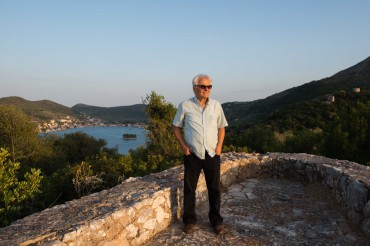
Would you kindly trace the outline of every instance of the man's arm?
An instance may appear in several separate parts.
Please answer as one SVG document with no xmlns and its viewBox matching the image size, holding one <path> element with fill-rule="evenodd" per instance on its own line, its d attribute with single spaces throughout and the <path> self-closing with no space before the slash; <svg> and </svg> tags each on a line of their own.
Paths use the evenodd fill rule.
<svg viewBox="0 0 370 246">
<path fill-rule="evenodd" d="M 223 143 L 225 135 L 225 129 L 224 127 L 222 128 L 218 128 L 218 141 L 215 151 L 217 155 L 221 155 Z"/>
<path fill-rule="evenodd" d="M 177 127 L 173 125 L 172 128 L 172 130 L 176 139 L 179 143 L 180 144 L 183 151 L 184 155 L 190 155 L 190 150 L 189 145 L 188 147 L 184 140 L 181 133 L 181 128 Z"/>
</svg>

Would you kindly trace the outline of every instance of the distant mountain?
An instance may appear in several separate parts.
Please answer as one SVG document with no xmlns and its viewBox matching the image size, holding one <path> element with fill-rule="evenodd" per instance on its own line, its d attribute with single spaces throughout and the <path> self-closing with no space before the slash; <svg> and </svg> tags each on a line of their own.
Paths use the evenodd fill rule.
<svg viewBox="0 0 370 246">
<path fill-rule="evenodd" d="M 260 122 L 266 119 L 268 116 L 281 110 L 288 106 L 322 97 L 342 90 L 347 91 L 352 91 L 353 88 L 357 87 L 369 89 L 370 87 L 370 57 L 361 62 L 330 77 L 315 81 L 310 82 L 281 92 L 268 97 L 267 98 L 249 102 L 234 102 L 224 103 L 223 106 L 227 119 L 232 125 L 249 124 Z"/>
<path fill-rule="evenodd" d="M 76 113 L 83 113 L 93 117 L 96 117 L 104 120 L 108 122 L 132 123 L 141 122 L 147 122 L 147 118 L 145 112 L 146 105 L 142 104 L 137 104 L 129 106 L 108 107 L 104 107 L 92 106 L 84 104 L 78 104 L 70 108 Z"/>
<path fill-rule="evenodd" d="M 77 116 L 70 108 L 54 102 L 49 100 L 31 101 L 18 97 L 13 96 L 9 97 L 0 98 L 0 105 L 12 105 L 17 107 L 23 110 L 24 112 L 35 120 L 40 121 L 48 121 L 51 119 L 57 119 L 64 118 L 68 116 L 72 118 L 76 118 Z"/>
</svg>

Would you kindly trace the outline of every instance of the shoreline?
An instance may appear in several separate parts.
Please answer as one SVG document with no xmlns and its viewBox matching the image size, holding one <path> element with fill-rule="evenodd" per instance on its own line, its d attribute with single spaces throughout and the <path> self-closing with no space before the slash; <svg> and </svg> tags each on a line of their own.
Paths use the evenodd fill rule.
<svg viewBox="0 0 370 246">
<path fill-rule="evenodd" d="M 56 132 L 60 132 L 69 130 L 74 129 L 92 128 L 103 127 L 129 127 L 142 129 L 146 129 L 146 127 L 147 125 L 143 123 L 138 123 L 140 124 L 122 124 L 96 125 L 79 125 L 74 127 L 62 128 L 52 129 L 48 129 L 45 131 L 39 131 L 39 134 L 46 134 Z"/>
</svg>

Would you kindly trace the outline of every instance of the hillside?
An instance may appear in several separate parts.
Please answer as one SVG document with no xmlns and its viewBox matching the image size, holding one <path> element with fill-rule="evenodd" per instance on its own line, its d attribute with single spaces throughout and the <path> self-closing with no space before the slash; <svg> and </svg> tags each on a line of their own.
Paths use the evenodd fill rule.
<svg viewBox="0 0 370 246">
<path fill-rule="evenodd" d="M 48 121 L 51 119 L 65 118 L 63 117 L 69 116 L 72 118 L 77 118 L 76 114 L 68 107 L 62 105 L 49 100 L 31 101 L 18 97 L 13 96 L 9 97 L 0 98 L 0 105 L 12 105 L 17 107 L 23 110 L 26 114 L 30 116 L 37 121 Z"/>
<path fill-rule="evenodd" d="M 284 91 L 273 95 L 263 99 L 250 102 L 232 102 L 223 104 L 224 110 L 229 122 L 233 125 L 249 124 L 263 121 L 271 114 L 291 105 L 302 102 L 307 101 L 343 90 L 350 91 L 355 87 L 366 88 L 370 88 L 370 57 L 361 62 L 330 77 L 315 81 L 310 82 Z"/>
<path fill-rule="evenodd" d="M 145 112 L 145 104 L 137 104 L 129 106 L 108 107 L 104 107 L 92 106 L 84 104 L 78 104 L 74 106 L 73 105 L 72 110 L 76 113 L 83 113 L 95 117 L 102 119 L 108 122 L 130 123 L 143 122 L 147 122 L 147 118 Z"/>
</svg>

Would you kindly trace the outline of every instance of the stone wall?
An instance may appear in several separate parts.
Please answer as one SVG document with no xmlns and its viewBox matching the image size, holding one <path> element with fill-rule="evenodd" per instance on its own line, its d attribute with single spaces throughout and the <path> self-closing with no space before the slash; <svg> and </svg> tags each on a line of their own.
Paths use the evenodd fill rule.
<svg viewBox="0 0 370 246">
<path fill-rule="evenodd" d="M 17 221 L 7 227 L 0 229 L 0 245 L 135 245 L 139 245 L 147 241 L 159 232 L 166 228 L 172 220 L 181 219 L 183 176 L 183 167 L 179 166 L 156 174 L 149 175 L 139 178 L 131 178 L 114 188 L 97 193 L 50 208 Z M 269 177 L 298 179 L 310 182 L 322 182 L 325 186 L 333 191 L 347 213 L 348 217 L 352 222 L 362 224 L 363 231 L 370 237 L 370 171 L 369 167 L 346 161 L 336 160 L 305 154 L 270 153 L 265 155 L 232 153 L 227 153 L 222 156 L 221 181 L 224 189 L 234 182 L 248 178 L 258 178 Z M 204 202 L 207 198 L 205 181 L 202 174 L 197 189 L 197 203 Z"/>
</svg>

